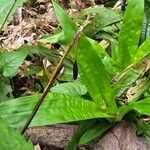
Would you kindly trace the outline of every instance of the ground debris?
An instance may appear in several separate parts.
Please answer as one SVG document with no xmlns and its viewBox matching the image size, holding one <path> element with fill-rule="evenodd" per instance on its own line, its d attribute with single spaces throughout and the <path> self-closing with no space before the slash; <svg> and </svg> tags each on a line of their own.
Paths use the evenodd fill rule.
<svg viewBox="0 0 150 150">
<path fill-rule="evenodd" d="M 0 37 L 0 45 L 5 49 L 9 51 L 20 47 L 25 44 L 35 44 L 38 37 L 45 34 L 49 34 L 52 31 L 57 27 L 57 20 L 51 4 L 52 3 L 44 3 L 40 4 L 40 2 L 38 6 L 34 8 L 26 6 L 20 7 L 11 19 L 6 23 L 4 27 L 3 32 Z"/>
</svg>

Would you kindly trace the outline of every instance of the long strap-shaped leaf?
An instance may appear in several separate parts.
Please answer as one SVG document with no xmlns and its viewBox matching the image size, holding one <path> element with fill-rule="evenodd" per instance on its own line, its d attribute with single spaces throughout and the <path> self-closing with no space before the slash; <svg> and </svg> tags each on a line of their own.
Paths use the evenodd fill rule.
<svg viewBox="0 0 150 150">
<path fill-rule="evenodd" d="M 79 71 L 82 80 L 87 88 L 88 91 L 92 97 L 96 104 L 100 106 L 100 108 L 104 107 L 105 108 L 108 106 L 110 108 L 111 112 L 115 112 L 116 110 L 116 106 L 112 89 L 110 85 L 108 76 L 104 66 L 102 62 L 95 49 L 84 35 L 82 35 L 80 41 L 78 45 L 79 49 L 78 59 Z M 67 14 L 57 3 L 53 2 L 54 9 L 64 32 L 66 38 L 66 42 L 69 43 L 73 37 L 76 31 L 77 27 L 70 17 Z"/>
<path fill-rule="evenodd" d="M 81 137 L 80 142 L 80 144 L 85 144 L 96 138 L 101 136 L 114 125 L 110 124 L 112 123 L 106 122 L 99 122 L 101 123 L 97 123 L 97 124 L 93 126 L 85 132 L 85 134 Z"/>
<path fill-rule="evenodd" d="M 79 41 L 80 48 L 79 50 L 78 59 L 78 63 L 80 74 L 82 80 L 85 84 L 92 97 L 98 106 L 102 107 L 104 106 L 108 106 L 111 110 L 112 112 L 116 110 L 116 106 L 112 89 L 110 85 L 108 75 L 100 58 L 93 47 L 89 42 L 85 36 L 82 36 Z"/>
<path fill-rule="evenodd" d="M 118 22 L 122 20 L 122 14 L 118 11 L 117 11 L 103 7 L 97 7 L 95 8 L 91 8 L 84 10 L 83 9 L 83 14 L 85 13 L 86 15 L 89 13 L 86 13 L 88 10 L 92 13 L 97 13 L 96 16 L 93 17 L 88 25 L 85 27 L 84 32 L 87 36 L 93 37 L 94 35 L 100 31 L 105 27 L 111 24 Z"/>
<path fill-rule="evenodd" d="M 33 150 L 33 146 L 32 146 L 31 142 L 26 142 L 26 141 L 21 135 L 20 136 L 18 132 L 18 134 L 14 131 L 0 118 L 0 149 L 3 150 L 11 150 L 9 149 L 16 150 Z"/>
<path fill-rule="evenodd" d="M 132 102 L 119 108 L 118 114 L 119 114 L 118 120 L 121 120 L 123 116 L 127 113 L 132 110 L 134 110 L 140 113 L 140 114 L 150 116 L 150 97 L 149 97 L 147 98 L 146 98 L 137 102 Z"/>
<path fill-rule="evenodd" d="M 137 79 L 141 76 L 142 76 L 142 74 L 150 68 L 148 64 L 149 64 L 150 55 L 148 55 L 148 56 L 141 60 L 133 64 L 119 73 L 118 75 L 113 78 L 112 82 L 114 82 L 113 86 L 115 90 L 118 94 L 116 95 L 117 97 L 122 95 L 130 86 L 132 86 L 133 83 L 136 82 Z"/>
<path fill-rule="evenodd" d="M 78 128 L 73 137 L 71 141 L 65 149 L 66 150 L 76 150 L 78 146 L 80 139 L 84 134 L 87 130 L 96 124 L 96 120 L 88 120 L 81 122 L 81 123 Z"/>
<path fill-rule="evenodd" d="M 144 11 L 144 17 L 143 22 L 141 35 L 140 44 L 142 44 L 150 35 L 150 1 L 149 0 L 145 0 Z"/>
<path fill-rule="evenodd" d="M 135 53 L 137 49 L 139 41 L 139 40 L 141 33 L 141 29 L 143 20 L 144 12 L 144 0 L 129 0 L 128 3 L 127 9 L 125 14 L 123 22 L 119 36 L 118 50 L 117 54 L 117 58 L 120 65 L 121 66 L 124 68 L 131 64 L 134 61 L 132 60 L 135 56 Z"/>
<path fill-rule="evenodd" d="M 141 59 L 147 55 L 149 54 L 150 56 L 150 37 L 148 38 L 147 38 L 145 42 L 138 48 L 135 56 L 136 56 L 135 59 L 135 61 L 137 61 Z"/>
<path fill-rule="evenodd" d="M 15 12 L 15 11 L 19 6 L 23 4 L 23 2 L 27 1 L 25 0 L 12 0 L 8 1 L 4 0 L 0 0 L 0 31 L 1 31 L 6 21 L 10 16 L 11 14 Z"/>
<path fill-rule="evenodd" d="M 33 120 L 31 124 L 31 126 L 49 125 L 58 123 L 62 123 L 75 121 L 91 119 L 96 118 L 101 118 L 110 117 L 111 119 L 111 116 L 104 113 L 98 108 L 94 102 L 82 99 L 60 94 L 55 94 L 51 93 L 49 94 L 48 94 L 43 103 L 37 114 Z M 14 128 L 19 128 L 23 126 L 36 103 L 36 99 L 38 99 L 40 95 L 36 94 L 34 95 L 20 98 L 5 102 L 0 104 L 0 117 L 2 117 L 8 124 L 10 126 Z"/>
<path fill-rule="evenodd" d="M 73 38 L 77 30 L 78 29 L 76 25 L 72 20 L 70 17 L 68 17 L 67 13 L 55 2 L 53 0 L 53 5 L 56 15 L 57 16 L 63 30 L 64 31 L 66 43 L 69 44 Z"/>
</svg>

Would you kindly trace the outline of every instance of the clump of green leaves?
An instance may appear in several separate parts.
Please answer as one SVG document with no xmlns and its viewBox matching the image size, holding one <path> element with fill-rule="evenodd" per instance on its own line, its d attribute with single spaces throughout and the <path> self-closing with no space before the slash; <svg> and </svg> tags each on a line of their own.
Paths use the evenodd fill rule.
<svg viewBox="0 0 150 150">
<path fill-rule="evenodd" d="M 149 67 L 150 51 L 149 47 L 150 43 L 150 38 L 149 38 L 139 46 L 139 41 L 141 33 L 142 24 L 144 13 L 144 0 L 133 0 L 128 2 L 128 4 L 119 35 L 119 40 L 117 46 L 113 47 L 109 54 L 95 41 L 89 38 L 83 33 L 80 38 L 77 44 L 78 51 L 76 60 L 77 62 L 79 72 L 78 81 L 62 84 L 52 89 L 50 93 L 46 96 L 45 100 L 32 122 L 30 126 L 49 125 L 57 123 L 64 123 L 76 121 L 79 122 L 79 127 L 72 140 L 66 149 L 67 150 L 76 150 L 79 143 L 80 144 L 84 144 L 100 136 L 118 122 L 125 118 L 124 116 L 128 117 L 130 111 L 134 117 L 133 122 L 137 123 L 139 129 L 139 133 L 144 135 L 149 138 L 148 130 L 150 129 L 149 125 L 138 120 L 144 115 L 150 117 L 150 99 L 149 88 L 150 84 Z M 0 104 L 0 117 L 4 119 L 11 128 L 19 128 L 23 126 L 32 110 L 40 94 L 33 94 L 33 95 L 20 98 L 5 102 Z M 65 40 L 64 44 L 61 40 L 61 46 L 65 49 L 70 43 L 76 33 L 78 28 L 72 19 L 61 8 L 57 3 L 53 2 L 54 9 L 63 30 L 57 35 L 55 40 L 59 41 L 60 34 Z M 74 57 L 74 51 L 72 51 L 70 56 Z"/>
</svg>

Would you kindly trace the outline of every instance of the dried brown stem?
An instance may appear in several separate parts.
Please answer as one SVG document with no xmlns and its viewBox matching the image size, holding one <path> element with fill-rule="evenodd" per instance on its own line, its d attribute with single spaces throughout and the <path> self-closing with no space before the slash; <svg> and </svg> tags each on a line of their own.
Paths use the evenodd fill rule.
<svg viewBox="0 0 150 150">
<path fill-rule="evenodd" d="M 21 132 L 22 136 L 23 135 L 33 119 L 41 105 L 45 98 L 52 86 L 56 79 L 56 78 L 60 71 L 62 67 L 62 65 L 68 54 L 75 44 L 79 39 L 81 33 L 83 29 L 83 27 L 82 25 L 76 33 L 73 39 L 68 47 L 65 52 L 58 65 L 57 66 L 57 67 L 50 79 L 47 84 L 47 85 L 44 90 L 40 98 L 37 102 L 34 108 L 27 121 Z"/>
</svg>

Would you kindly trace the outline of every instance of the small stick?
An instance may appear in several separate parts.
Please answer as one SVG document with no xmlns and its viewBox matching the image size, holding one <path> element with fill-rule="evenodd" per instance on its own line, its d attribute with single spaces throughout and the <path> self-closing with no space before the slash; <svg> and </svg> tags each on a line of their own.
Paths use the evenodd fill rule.
<svg viewBox="0 0 150 150">
<path fill-rule="evenodd" d="M 41 105 L 45 98 L 52 86 L 55 81 L 57 76 L 61 70 L 62 69 L 62 65 L 68 54 L 75 44 L 79 39 L 81 33 L 84 27 L 82 26 L 80 26 L 80 27 L 76 33 L 73 39 L 68 47 L 65 52 L 58 65 L 57 66 L 57 67 L 53 74 L 49 80 L 46 87 L 45 88 L 40 98 L 37 102 L 34 108 L 27 121 L 21 132 L 22 136 L 23 135 L 33 119 Z"/>
</svg>

